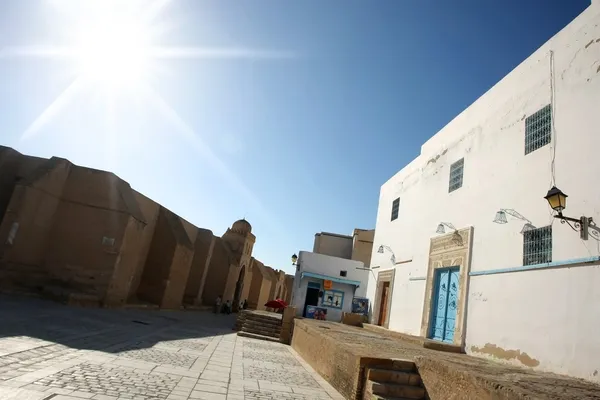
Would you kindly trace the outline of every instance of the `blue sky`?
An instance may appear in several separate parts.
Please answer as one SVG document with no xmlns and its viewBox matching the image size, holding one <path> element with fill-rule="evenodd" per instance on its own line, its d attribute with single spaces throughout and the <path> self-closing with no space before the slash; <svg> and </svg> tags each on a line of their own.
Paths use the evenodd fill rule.
<svg viewBox="0 0 600 400">
<path fill-rule="evenodd" d="M 253 255 L 270 266 L 291 272 L 290 255 L 300 250 L 311 250 L 315 232 L 323 231 L 350 234 L 353 228 L 374 228 L 380 186 L 419 153 L 422 144 L 588 6 L 590 0 L 433 1 L 429 0 L 363 1 L 236 1 L 161 0 L 165 6 L 152 22 L 161 32 L 153 40 L 162 46 L 273 51 L 268 58 L 256 52 L 244 57 L 160 60 L 148 83 L 154 94 L 134 90 L 110 92 L 97 85 L 73 90 L 35 126 L 35 134 L 23 139 L 22 134 L 74 80 L 73 59 L 7 57 L 3 49 L 29 45 L 61 46 L 73 42 L 75 35 L 61 7 L 51 4 L 62 0 L 4 0 L 0 8 L 0 143 L 30 155 L 66 157 L 77 164 L 114 171 L 135 188 L 198 226 L 208 228 L 220 236 L 233 221 L 246 216 L 258 238 Z M 85 0 L 70 10 L 77 21 L 86 21 Z"/>
</svg>

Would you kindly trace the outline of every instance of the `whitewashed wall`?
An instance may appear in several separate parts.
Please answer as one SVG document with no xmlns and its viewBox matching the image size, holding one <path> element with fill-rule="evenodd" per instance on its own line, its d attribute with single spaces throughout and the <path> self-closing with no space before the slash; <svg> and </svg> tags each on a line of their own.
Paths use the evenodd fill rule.
<svg viewBox="0 0 600 400">
<path fill-rule="evenodd" d="M 362 297 L 366 296 L 369 271 L 363 269 L 365 265 L 361 262 L 357 261 L 344 259 L 316 253 L 301 251 L 299 254 L 298 263 L 299 267 L 296 272 L 294 280 L 294 290 L 292 298 L 292 303 L 296 308 L 296 315 L 302 316 L 308 282 L 316 282 L 320 283 L 322 288 L 323 281 L 307 277 L 301 278 L 303 272 L 310 272 L 333 277 L 362 282 L 357 289 L 355 286 L 336 282 L 332 282 L 332 289 L 339 290 L 344 292 L 344 301 L 342 309 L 338 309 L 328 308 L 328 320 L 337 321 L 341 320 L 342 312 L 351 312 L 351 307 L 353 296 Z M 347 271 L 347 277 L 341 277 L 339 271 Z"/>
<path fill-rule="evenodd" d="M 381 187 L 372 264 L 384 270 L 392 267 L 388 253 L 379 254 L 376 249 L 383 244 L 392 248 L 398 261 L 413 260 L 396 266 L 389 328 L 394 330 L 419 335 L 420 331 L 430 241 L 439 222 L 450 222 L 458 229 L 474 226 L 471 272 L 518 267 L 522 265 L 523 238 L 520 232 L 524 222 L 508 217 L 509 223 L 501 226 L 492 222 L 499 208 L 515 209 L 540 228 L 553 223 L 552 213 L 543 197 L 551 186 L 551 162 L 554 149 L 556 153 L 556 185 L 569 195 L 566 216 L 590 216 L 600 223 L 600 68 L 600 7 L 595 3 L 422 146 L 420 155 Z M 600 266 L 583 266 L 474 276 L 470 277 L 466 331 L 466 349 L 469 353 L 511 363 L 600 381 L 600 336 L 594 334 L 600 330 Z M 550 103 L 550 50 L 554 51 L 556 99 L 554 119 L 558 140 L 524 156 L 525 118 Z M 567 226 L 554 221 L 553 227 L 553 262 L 600 256 L 600 245 L 596 240 L 583 241 Z M 448 194 L 450 164 L 464 157 L 463 187 Z M 392 201 L 400 196 L 399 218 L 390 222 Z M 376 285 L 370 281 L 368 295 L 373 303 Z"/>
</svg>

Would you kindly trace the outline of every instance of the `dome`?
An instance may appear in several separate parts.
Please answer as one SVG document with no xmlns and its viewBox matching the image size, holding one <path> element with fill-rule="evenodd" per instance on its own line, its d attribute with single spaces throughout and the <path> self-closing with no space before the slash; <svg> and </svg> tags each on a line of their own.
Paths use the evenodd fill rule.
<svg viewBox="0 0 600 400">
<path fill-rule="evenodd" d="M 240 219 L 233 223 L 232 228 L 232 230 L 241 233 L 245 234 L 247 233 L 251 233 L 252 227 L 250 223 L 244 219 Z"/>
</svg>

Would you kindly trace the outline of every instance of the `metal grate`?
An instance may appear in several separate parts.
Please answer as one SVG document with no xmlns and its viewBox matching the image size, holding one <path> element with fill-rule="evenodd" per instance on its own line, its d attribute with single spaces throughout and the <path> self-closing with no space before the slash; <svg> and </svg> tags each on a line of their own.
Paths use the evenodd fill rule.
<svg viewBox="0 0 600 400">
<path fill-rule="evenodd" d="M 392 221 L 396 220 L 398 218 L 399 210 L 399 206 L 400 198 L 398 198 L 394 200 L 392 205 L 391 220 Z"/>
<path fill-rule="evenodd" d="M 548 144 L 551 142 L 552 111 L 550 104 L 525 119 L 525 154 L 526 155 Z"/>
<path fill-rule="evenodd" d="M 537 264 L 548 263 L 552 261 L 552 226 L 539 228 L 530 230 L 523 233 L 523 265 L 533 265 Z"/>
<path fill-rule="evenodd" d="M 450 168 L 449 187 L 449 193 L 462 187 L 463 179 L 464 162 L 464 158 L 461 159 L 452 164 Z"/>
</svg>

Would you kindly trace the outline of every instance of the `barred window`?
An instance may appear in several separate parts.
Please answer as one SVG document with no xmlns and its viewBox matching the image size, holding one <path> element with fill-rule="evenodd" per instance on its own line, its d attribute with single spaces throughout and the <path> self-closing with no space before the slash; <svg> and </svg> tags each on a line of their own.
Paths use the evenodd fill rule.
<svg viewBox="0 0 600 400">
<path fill-rule="evenodd" d="M 450 168 L 449 183 L 449 193 L 462 187 L 463 179 L 464 162 L 464 158 L 461 159 L 452 164 Z"/>
<path fill-rule="evenodd" d="M 391 215 L 391 221 L 393 221 L 397 219 L 398 218 L 399 210 L 399 206 L 400 198 L 398 198 L 393 201 Z"/>
<path fill-rule="evenodd" d="M 552 226 L 539 228 L 530 230 L 523 233 L 523 265 L 532 265 L 552 262 Z"/>
<path fill-rule="evenodd" d="M 551 139 L 552 113 L 551 105 L 548 105 L 526 118 L 525 123 L 525 155 L 530 153 L 550 143 Z"/>
</svg>

